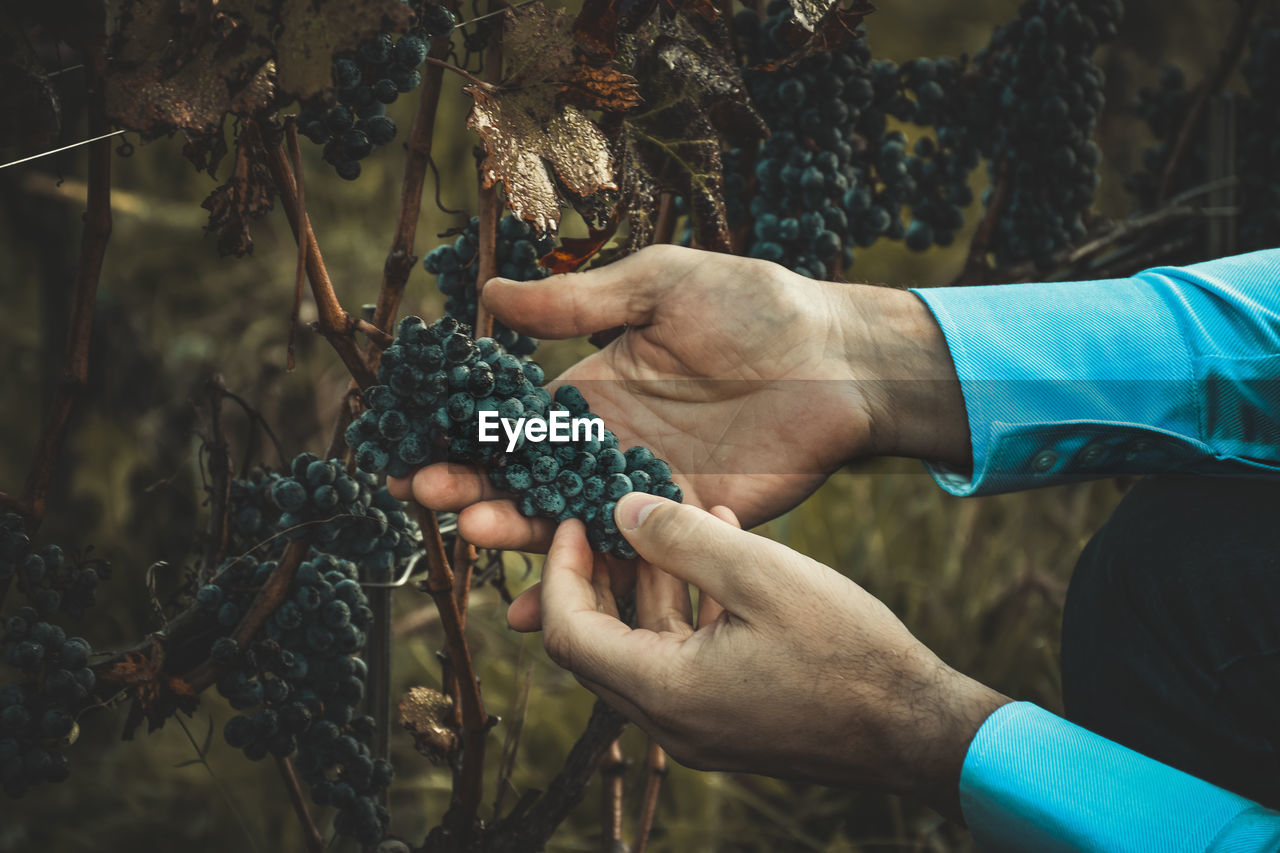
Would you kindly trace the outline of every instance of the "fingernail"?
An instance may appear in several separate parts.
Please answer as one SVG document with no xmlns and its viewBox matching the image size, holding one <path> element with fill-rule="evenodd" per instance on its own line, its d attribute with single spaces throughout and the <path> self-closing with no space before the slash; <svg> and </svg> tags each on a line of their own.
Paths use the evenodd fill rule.
<svg viewBox="0 0 1280 853">
<path fill-rule="evenodd" d="M 625 530 L 634 530 L 641 525 L 653 509 L 665 500 L 660 497 L 638 492 L 632 492 L 625 495 L 617 503 L 615 510 L 615 519 L 620 529 Z"/>
</svg>

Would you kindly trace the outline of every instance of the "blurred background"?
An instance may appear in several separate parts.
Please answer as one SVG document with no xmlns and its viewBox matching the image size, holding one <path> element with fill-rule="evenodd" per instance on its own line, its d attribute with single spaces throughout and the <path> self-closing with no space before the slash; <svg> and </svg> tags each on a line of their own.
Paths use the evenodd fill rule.
<svg viewBox="0 0 1280 853">
<path fill-rule="evenodd" d="M 219 258 L 199 203 L 215 185 L 180 156 L 180 138 L 144 145 L 123 144 L 112 165 L 114 222 L 95 316 L 90 389 L 63 455 L 40 541 L 92 547 L 116 566 L 97 608 L 79 629 L 100 649 L 122 648 L 158 626 L 143 579 L 154 563 L 161 594 L 176 588 L 206 512 L 197 455 L 205 383 L 216 373 L 273 424 L 285 455 L 322 450 L 348 374 L 325 342 L 302 329 L 294 372 L 284 369 L 296 247 L 278 209 L 254 227 L 256 250 L 246 259 Z M 1123 484 L 1101 481 L 1009 496 L 960 500 L 945 495 L 914 461 L 881 460 L 840 471 L 810 501 L 759 531 L 840 570 L 885 601 L 916 635 L 953 666 L 1011 696 L 1059 710 L 1058 638 L 1062 598 L 1076 555 L 1122 495 Z M 68 783 L 39 788 L 22 801 L 0 800 L 0 851 L 184 850 L 201 851 L 300 849 L 296 823 L 271 762 L 250 763 L 220 738 L 231 709 L 210 690 L 192 719 L 122 743 L 123 708 L 101 709 L 83 718 Z M 0 365 L 0 488 L 13 492 L 22 482 L 57 375 L 84 211 L 84 148 L 0 171 Z M 774 851 L 969 850 L 968 834 L 909 801 L 750 776 L 698 773 L 673 766 L 661 793 L 652 851 Z M 495 780 L 500 744 L 512 726 L 524 723 L 507 802 L 550 781 L 589 713 L 592 697 L 545 658 L 539 639 L 510 632 L 494 589 L 475 591 L 468 628 L 491 712 L 503 717 L 493 734 L 489 780 Z M 1098 56 L 1107 78 L 1108 113 L 1098 132 L 1105 159 L 1097 210 L 1119 218 L 1134 207 L 1122 184 L 1151 138 L 1128 109 L 1140 87 L 1154 85 L 1164 63 L 1182 65 L 1192 86 L 1217 57 L 1234 4 L 1168 0 L 1129 0 L 1121 36 Z M 375 298 L 396 217 L 403 158 L 399 141 L 367 160 L 360 181 L 340 182 L 307 144 L 307 204 L 337 292 L 349 310 Z M 887 0 L 866 22 L 875 55 L 893 60 L 974 52 L 986 42 L 992 27 L 1017 13 L 1015 0 Z M 473 135 L 463 127 L 470 100 L 448 76 L 435 132 L 439 183 L 429 179 L 416 243 L 420 257 L 438 243 L 436 235 L 466 221 L 436 206 L 474 211 Z M 449 775 L 416 753 L 406 732 L 393 732 L 392 832 L 418 844 L 448 806 Z M 438 686 L 441 637 L 431 599 L 407 587 L 397 593 L 393 700 L 412 685 Z M 949 249 L 914 255 L 886 240 L 861 253 L 849 278 L 908 286 L 947 283 L 963 264 L 967 232 Z M 600 791 L 595 787 L 552 843 L 553 850 L 600 850 Z M 236 463 L 277 465 L 276 452 L 232 406 L 227 409 Z M 403 311 L 438 317 L 443 300 L 420 265 L 410 278 Z M 623 742 L 628 759 L 628 838 L 643 780 L 644 735 L 630 729 Z M 537 356 L 552 376 L 591 349 L 585 341 L 545 343 Z M 56 79 L 66 103 L 65 142 L 86 136 L 76 103 L 81 81 L 71 72 Z M 504 565 L 513 592 L 537 580 L 538 559 L 509 554 Z M 403 97 L 390 113 L 407 130 L 415 97 Z M 206 763 L 188 763 L 211 725 L 215 733 Z M 517 702 L 524 679 L 532 679 L 527 704 Z M 304 301 L 302 321 L 314 319 L 314 307 Z"/>
</svg>

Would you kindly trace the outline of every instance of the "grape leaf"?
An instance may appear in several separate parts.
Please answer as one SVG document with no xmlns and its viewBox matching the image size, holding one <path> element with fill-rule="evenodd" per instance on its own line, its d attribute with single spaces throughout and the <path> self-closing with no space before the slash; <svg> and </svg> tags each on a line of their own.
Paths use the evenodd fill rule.
<svg viewBox="0 0 1280 853">
<path fill-rule="evenodd" d="M 210 211 L 209 222 L 204 231 L 216 233 L 219 255 L 241 257 L 252 252 L 253 242 L 249 229 L 250 222 L 265 215 L 273 206 L 274 186 L 270 173 L 264 164 L 265 156 L 255 136 L 243 131 L 237 141 L 234 170 L 226 182 L 212 191 L 200 206 Z"/>
<path fill-rule="evenodd" d="M 839 5 L 840 0 L 789 0 L 795 20 L 803 27 L 810 32 L 814 31 L 818 24 L 832 8 Z"/>
<path fill-rule="evenodd" d="M 636 51 L 636 77 L 645 82 L 640 91 L 646 107 L 624 116 L 618 140 L 619 158 L 622 164 L 623 204 L 631 224 L 626 249 L 632 252 L 651 241 L 658 188 L 673 187 L 689 197 L 694 235 L 700 246 L 719 251 L 729 251 L 729 231 L 723 193 L 723 176 L 720 152 L 724 135 L 739 139 L 767 136 L 767 126 L 752 106 L 738 68 L 728 50 L 727 33 L 719 23 L 681 15 L 657 25 L 652 39 L 637 33 L 644 47 Z"/>
<path fill-rule="evenodd" d="M 480 169 L 486 187 L 502 182 L 511 212 L 532 224 L 540 234 L 555 230 L 559 225 L 561 199 L 577 204 L 607 190 L 617 190 L 612 150 L 609 140 L 584 109 L 618 113 L 639 105 L 638 81 L 605 62 L 594 61 L 576 45 L 570 19 L 562 12 L 537 3 L 510 10 L 504 22 L 503 45 L 507 62 L 500 85 L 471 85 L 465 88 L 474 100 L 466 125 L 479 134 L 486 154 Z"/>
<path fill-rule="evenodd" d="M 196 137 L 217 133 L 227 112 L 246 115 L 271 104 L 276 93 L 270 36 L 276 23 L 266 0 L 223 0 L 207 15 L 175 15 L 168 4 L 154 0 L 125 0 L 112 44 L 112 64 L 107 76 L 105 93 L 108 117 L 150 140 L 178 129 Z"/>
</svg>

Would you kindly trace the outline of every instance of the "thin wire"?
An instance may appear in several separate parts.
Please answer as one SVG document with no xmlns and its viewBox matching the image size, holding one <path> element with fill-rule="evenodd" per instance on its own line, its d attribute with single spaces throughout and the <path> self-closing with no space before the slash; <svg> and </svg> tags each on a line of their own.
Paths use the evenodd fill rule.
<svg viewBox="0 0 1280 853">
<path fill-rule="evenodd" d="M 6 168 L 54 154 L 128 132 L 123 129 L 116 131 L 40 153 L 0 165 L 0 169 Z"/>
<path fill-rule="evenodd" d="M 461 29 L 479 21 L 492 17 L 505 14 L 512 9 L 527 5 L 535 0 L 521 0 L 521 2 L 516 3 L 498 10 L 481 15 L 475 17 L 459 23 L 455 25 L 455 29 Z"/>
<path fill-rule="evenodd" d="M 68 72 L 84 68 L 84 64 L 78 64 L 63 68 L 50 72 L 45 76 L 48 78 L 52 78 Z"/>
</svg>

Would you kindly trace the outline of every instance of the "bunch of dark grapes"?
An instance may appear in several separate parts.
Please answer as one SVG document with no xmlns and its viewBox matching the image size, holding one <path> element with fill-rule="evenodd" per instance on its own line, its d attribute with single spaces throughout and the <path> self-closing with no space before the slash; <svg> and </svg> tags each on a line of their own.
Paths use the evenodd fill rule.
<svg viewBox="0 0 1280 853">
<path fill-rule="evenodd" d="M 197 609 L 202 623 L 219 636 L 212 643 L 211 658 L 224 669 L 216 688 L 241 714 L 228 721 L 223 730 L 227 743 L 252 759 L 295 756 L 299 775 L 309 786 L 315 803 L 337 807 L 336 830 L 365 844 L 376 844 L 384 834 L 390 817 L 378 801 L 394 776 L 389 762 L 373 758 L 370 750 L 374 721 L 355 712 L 365 693 L 367 671 L 360 655 L 373 617 L 353 563 L 314 551 L 298 568 L 285 599 L 265 623 L 258 639 L 243 649 L 229 635 L 256 592 L 276 568 L 275 562 L 243 557 L 226 562 L 211 583 L 197 591 Z"/>
<path fill-rule="evenodd" d="M 395 342 L 384 351 L 379 369 L 379 383 L 364 392 L 368 410 L 348 428 L 347 441 L 356 452 L 358 467 L 369 472 L 385 470 L 393 476 L 404 476 L 419 466 L 445 460 L 482 465 L 496 486 L 515 495 L 518 508 L 524 515 L 563 520 L 574 518 L 584 521 L 593 549 L 627 558 L 635 556 L 613 522 L 614 503 L 629 491 L 643 491 L 680 501 L 680 488 L 670 481 L 670 467 L 643 447 L 620 452 L 615 434 L 602 428 L 602 441 L 589 438 L 568 442 L 521 442 L 511 453 L 503 452 L 507 441 L 479 442 L 479 413 L 489 411 L 508 419 L 527 417 L 547 418 L 556 411 L 569 418 L 589 417 L 588 403 L 574 386 L 560 386 L 554 399 L 541 385 L 545 378 L 541 366 L 503 352 L 492 338 L 471 339 L 468 327 L 447 316 L 430 325 L 413 316 L 401 321 Z"/>
<path fill-rule="evenodd" d="M 78 731 L 76 717 L 85 708 L 96 679 L 88 664 L 92 649 L 86 639 L 66 636 L 64 629 L 46 620 L 59 610 L 79 613 L 92 602 L 92 591 L 77 580 L 81 577 L 97 577 L 95 569 L 64 566 L 60 549 L 52 546 L 33 552 L 22 517 L 9 513 L 0 518 L 0 583 L 5 588 L 15 580 L 34 606 L 23 606 L 3 623 L 3 661 L 20 672 L 24 680 L 0 687 L 0 785 L 8 797 L 20 797 L 37 784 L 63 782 L 69 775 L 68 759 L 55 747 L 72 743 Z"/>
<path fill-rule="evenodd" d="M 288 473 L 256 472 L 247 480 L 233 480 L 231 492 L 231 544 L 246 553 L 269 541 L 264 555 L 278 555 L 289 540 L 308 535 L 318 551 L 357 563 L 365 581 L 384 582 L 417 551 L 421 537 L 417 523 L 407 514 L 403 503 L 392 497 L 385 487 L 378 487 L 375 476 L 360 469 L 349 474 L 341 460 L 324 460 L 307 452 L 293 459 Z"/>
<path fill-rule="evenodd" d="M 924 124 L 945 110 L 964 68 L 957 60 L 918 60 L 900 67 L 891 61 L 873 61 L 864 29 L 832 50 L 768 71 L 763 67 L 788 55 L 792 49 L 786 34 L 795 24 L 791 6 L 784 0 L 774 0 L 762 22 L 752 10 L 739 11 L 734 20 L 735 33 L 745 50 L 745 78 L 753 101 L 771 129 L 771 136 L 757 147 L 733 149 L 725 158 L 725 185 L 732 226 L 750 225 L 745 253 L 780 263 L 806 276 L 826 278 L 837 264 L 852 264 L 854 246 L 868 247 L 881 238 L 904 239 L 915 250 L 951 243 L 954 231 L 963 224 L 963 208 L 973 200 L 966 181 L 979 156 L 966 135 L 951 133 L 946 139 L 921 136 L 912 147 L 903 131 L 888 129 L 889 118 Z M 905 208 L 911 210 L 911 226 L 902 221 Z"/>
<path fill-rule="evenodd" d="M 317 98 L 304 103 L 299 120 L 300 129 L 312 142 L 324 146 L 324 159 L 332 165 L 339 176 L 348 180 L 359 178 L 362 161 L 378 146 L 389 144 L 397 135 L 396 123 L 385 114 L 387 105 L 395 102 L 399 95 L 416 89 L 422 83 L 419 68 L 427 58 L 431 38 L 450 36 L 456 24 L 454 13 L 442 6 L 425 3 L 420 10 L 417 25 L 397 39 L 390 33 L 382 33 L 362 43 L 354 51 L 336 55 L 333 62 L 333 82 L 336 92 L 336 104 Z"/>
<path fill-rule="evenodd" d="M 445 312 L 460 323 L 474 327 L 477 311 L 479 219 L 475 216 L 452 244 L 442 245 L 431 251 L 423 260 L 426 271 L 436 276 L 438 289 L 446 296 Z M 552 235 L 537 237 L 532 228 L 521 218 L 507 214 L 500 222 L 496 242 L 496 274 L 504 278 L 521 281 L 545 278 L 549 273 L 538 260 L 554 248 L 555 241 Z M 536 340 L 513 331 L 494 321 L 493 337 L 507 352 L 517 356 L 530 356 L 538 348 Z"/>
<path fill-rule="evenodd" d="M 981 81 L 973 115 L 996 117 L 990 124 L 970 124 L 986 157 L 993 187 L 1005 186 L 1005 196 L 998 212 L 992 246 L 1000 266 L 1032 261 L 1040 268 L 1052 267 L 1056 253 L 1086 236 L 1085 217 L 1098 182 L 1099 148 L 1090 140 L 1104 103 L 1103 74 L 1092 59 L 1100 43 L 1114 36 L 1121 13 L 1121 0 L 1025 0 L 1016 19 L 996 29 L 988 46 L 973 59 Z"/>
</svg>

